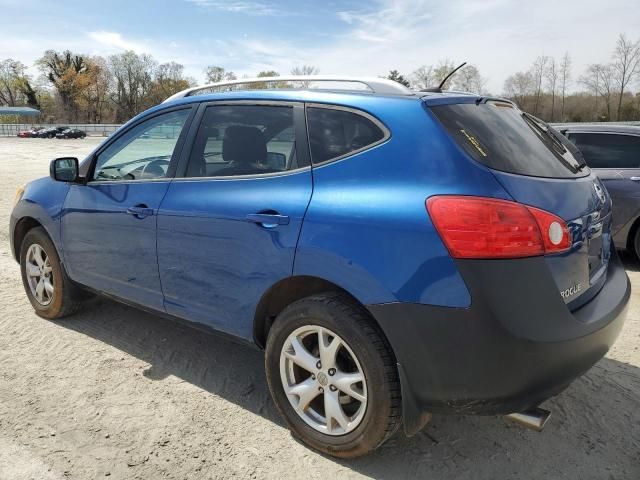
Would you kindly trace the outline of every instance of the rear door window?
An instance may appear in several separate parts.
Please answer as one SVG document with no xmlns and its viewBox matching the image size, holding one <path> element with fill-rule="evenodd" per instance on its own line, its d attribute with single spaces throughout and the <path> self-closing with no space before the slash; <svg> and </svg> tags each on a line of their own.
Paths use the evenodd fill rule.
<svg viewBox="0 0 640 480">
<path fill-rule="evenodd" d="M 569 133 L 568 136 L 582 152 L 587 163 L 592 168 L 600 168 L 631 169 L 640 168 L 640 136 L 608 133 Z"/>
<path fill-rule="evenodd" d="M 321 163 L 341 158 L 375 146 L 388 138 L 389 134 L 385 127 L 380 122 L 366 114 L 336 107 L 307 107 L 307 117 L 309 138 L 312 160 L 314 164 Z"/>
<path fill-rule="evenodd" d="M 228 105 L 214 105 L 207 107 L 195 140 L 186 173 L 186 177 L 221 177 L 270 174 L 283 172 L 300 168 L 297 158 L 296 151 L 294 120 L 294 110 L 292 106 L 278 105 L 256 105 L 230 104 Z"/>
<path fill-rule="evenodd" d="M 458 145 L 475 160 L 493 169 L 516 174 L 539 177 L 560 178 L 583 176 L 588 174 L 588 168 L 583 168 L 581 160 L 572 154 L 567 141 L 557 132 L 540 120 L 523 112 L 506 102 L 484 102 L 480 103 L 440 105 L 429 107 Z"/>
</svg>

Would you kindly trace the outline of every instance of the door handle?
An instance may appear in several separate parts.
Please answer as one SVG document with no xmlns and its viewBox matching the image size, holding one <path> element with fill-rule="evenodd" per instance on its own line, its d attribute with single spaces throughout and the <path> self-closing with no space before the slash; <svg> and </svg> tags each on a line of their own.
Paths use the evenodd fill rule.
<svg viewBox="0 0 640 480">
<path fill-rule="evenodd" d="M 138 205 L 131 207 L 127 208 L 126 213 L 134 216 L 141 219 L 154 214 L 154 210 L 151 208 L 149 208 L 145 205 Z"/>
<path fill-rule="evenodd" d="M 631 179 L 629 180 L 636 182 L 640 182 L 640 176 L 633 176 L 629 178 Z"/>
<path fill-rule="evenodd" d="M 259 224 L 267 228 L 271 228 L 275 227 L 279 225 L 288 225 L 290 220 L 289 216 L 282 215 L 278 214 L 259 213 L 257 214 L 250 214 L 246 215 L 246 219 L 251 222 Z"/>
</svg>

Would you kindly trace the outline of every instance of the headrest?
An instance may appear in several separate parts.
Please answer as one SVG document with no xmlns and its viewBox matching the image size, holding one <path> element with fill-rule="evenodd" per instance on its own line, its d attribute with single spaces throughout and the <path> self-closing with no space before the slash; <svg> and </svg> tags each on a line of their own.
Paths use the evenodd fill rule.
<svg viewBox="0 0 640 480">
<path fill-rule="evenodd" d="M 232 161 L 239 164 L 248 164 L 253 163 L 258 164 L 262 164 L 266 161 L 267 155 L 267 151 L 266 144 L 263 133 L 256 127 L 242 126 L 230 126 L 225 129 L 223 141 L 223 150 L 222 155 L 224 161 L 228 162 Z"/>
</svg>

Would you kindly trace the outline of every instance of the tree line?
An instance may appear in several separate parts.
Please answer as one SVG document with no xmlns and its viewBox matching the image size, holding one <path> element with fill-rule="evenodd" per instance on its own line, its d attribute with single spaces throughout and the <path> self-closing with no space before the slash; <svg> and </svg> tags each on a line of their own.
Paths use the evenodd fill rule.
<svg viewBox="0 0 640 480">
<path fill-rule="evenodd" d="M 41 110 L 45 121 L 76 123 L 121 123 L 179 91 L 196 85 L 196 80 L 185 75 L 184 66 L 175 62 L 159 63 L 151 55 L 129 51 L 107 57 L 93 56 L 67 51 L 48 50 L 34 64 L 42 74 L 34 80 L 23 63 L 13 59 L 0 60 L 0 106 L 30 106 Z M 543 55 L 536 58 L 527 70 L 514 73 L 505 80 L 502 92 L 493 95 L 506 97 L 516 102 L 522 109 L 547 121 L 587 121 L 640 120 L 640 94 L 632 91 L 640 79 L 640 40 L 633 41 L 621 33 L 608 61 L 590 65 L 576 78 L 570 54 L 566 52 L 559 58 Z M 438 86 L 457 66 L 449 59 L 444 59 L 433 65 L 422 65 L 406 76 L 392 69 L 386 77 L 417 90 Z M 466 65 L 444 82 L 443 89 L 464 91 L 487 95 L 487 81 L 476 65 Z M 239 79 L 235 73 L 217 65 L 211 65 L 203 73 L 208 83 Z M 291 68 L 292 75 L 310 75 L 320 73 L 313 64 Z M 280 76 L 278 71 L 259 71 L 258 77 Z M 269 86 L 285 88 L 290 85 L 283 81 Z M 251 88 L 264 88 L 265 85 L 255 84 Z"/>
</svg>

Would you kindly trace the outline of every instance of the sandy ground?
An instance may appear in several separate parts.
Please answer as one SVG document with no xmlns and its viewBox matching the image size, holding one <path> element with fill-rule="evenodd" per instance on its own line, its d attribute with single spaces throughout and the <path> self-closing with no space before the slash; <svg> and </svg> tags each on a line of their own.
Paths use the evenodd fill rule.
<svg viewBox="0 0 640 480">
<path fill-rule="evenodd" d="M 99 140 L 0 139 L 0 377 L 0 479 L 123 478 L 157 479 L 256 478 L 442 478 L 469 479 L 523 478 L 640 479 L 640 267 L 633 259 L 625 258 L 627 271 L 637 287 L 624 331 L 612 351 L 587 374 L 558 397 L 545 403 L 554 416 L 543 433 L 527 431 L 498 417 L 435 416 L 428 428 L 412 439 L 397 434 L 374 455 L 351 461 L 340 461 L 317 454 L 295 441 L 278 417 L 270 399 L 264 377 L 262 353 L 106 300 L 96 300 L 76 316 L 61 322 L 48 322 L 34 315 L 22 289 L 18 267 L 8 253 L 8 219 L 16 186 L 47 173 L 49 159 L 56 156 L 87 154 Z"/>
</svg>

